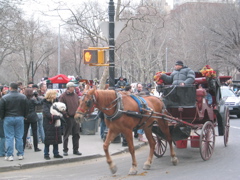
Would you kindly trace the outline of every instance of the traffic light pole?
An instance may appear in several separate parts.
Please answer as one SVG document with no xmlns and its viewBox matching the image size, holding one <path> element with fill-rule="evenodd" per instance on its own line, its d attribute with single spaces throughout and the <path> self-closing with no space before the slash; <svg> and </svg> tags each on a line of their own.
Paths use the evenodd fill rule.
<svg viewBox="0 0 240 180">
<path fill-rule="evenodd" d="M 115 8 L 113 0 L 110 0 L 109 3 L 108 11 L 109 15 L 109 89 L 115 89 L 115 71 L 114 54 L 115 45 L 114 38 L 114 31 L 115 25 L 114 20 L 115 12 Z"/>
</svg>

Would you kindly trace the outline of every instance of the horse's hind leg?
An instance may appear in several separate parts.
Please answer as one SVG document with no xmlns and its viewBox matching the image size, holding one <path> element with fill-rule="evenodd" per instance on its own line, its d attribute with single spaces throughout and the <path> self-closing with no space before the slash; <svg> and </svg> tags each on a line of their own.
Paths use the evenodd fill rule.
<svg viewBox="0 0 240 180">
<path fill-rule="evenodd" d="M 167 122 L 162 120 L 163 121 L 158 121 L 158 124 L 161 130 L 164 134 L 166 138 L 167 142 L 168 141 L 170 149 L 171 161 L 173 165 L 177 165 L 178 163 L 178 159 L 174 150 L 172 142 L 172 139 L 169 129 Z"/>
<path fill-rule="evenodd" d="M 170 149 L 171 159 L 171 161 L 173 165 L 177 165 L 178 163 L 179 162 L 173 147 L 172 139 L 171 141 L 168 141 Z"/>
<path fill-rule="evenodd" d="M 154 152 L 156 142 L 155 141 L 152 135 L 152 133 L 151 129 L 147 128 L 146 130 L 145 128 L 145 133 L 149 143 L 150 150 L 149 155 L 147 160 L 144 164 L 143 169 L 145 170 L 149 170 L 151 168 L 152 160 Z"/>
<path fill-rule="evenodd" d="M 111 169 L 112 174 L 115 174 L 117 172 L 117 168 L 115 164 L 113 162 L 110 156 L 109 151 L 109 146 L 110 144 L 119 133 L 116 133 L 112 132 L 109 128 L 108 133 L 106 139 L 103 145 L 103 148 L 106 156 L 107 162 L 109 165 L 110 171 Z"/>
<path fill-rule="evenodd" d="M 138 171 L 137 168 L 137 163 L 136 159 L 134 146 L 133 143 L 133 139 L 132 130 L 130 130 L 132 129 L 128 130 L 125 132 L 124 133 L 125 136 L 128 144 L 129 151 L 132 157 L 132 165 L 129 171 L 129 175 L 136 175 Z"/>
</svg>

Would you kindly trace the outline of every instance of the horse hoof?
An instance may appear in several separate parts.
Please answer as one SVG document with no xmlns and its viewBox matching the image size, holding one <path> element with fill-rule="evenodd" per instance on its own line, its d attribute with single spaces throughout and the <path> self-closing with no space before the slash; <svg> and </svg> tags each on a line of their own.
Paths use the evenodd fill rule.
<svg viewBox="0 0 240 180">
<path fill-rule="evenodd" d="M 117 171 L 117 167 L 118 166 L 114 165 L 110 168 L 112 174 L 115 174 Z"/>
<path fill-rule="evenodd" d="M 150 164 L 144 164 L 143 169 L 144 170 L 150 170 L 151 166 Z"/>
<path fill-rule="evenodd" d="M 128 174 L 129 175 L 136 175 L 138 171 L 136 170 L 131 169 Z"/>
<path fill-rule="evenodd" d="M 177 157 L 173 157 L 171 161 L 172 161 L 172 164 L 176 166 L 178 163 L 179 162 Z"/>
</svg>

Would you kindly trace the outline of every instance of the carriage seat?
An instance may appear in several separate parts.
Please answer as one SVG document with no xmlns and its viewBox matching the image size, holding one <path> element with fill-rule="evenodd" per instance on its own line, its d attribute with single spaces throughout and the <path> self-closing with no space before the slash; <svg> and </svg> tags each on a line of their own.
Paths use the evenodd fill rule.
<svg viewBox="0 0 240 180">
<path fill-rule="evenodd" d="M 163 89 L 163 101 L 166 107 L 169 108 L 180 108 L 178 107 L 187 108 L 195 108 L 196 104 L 196 86 L 194 85 L 190 85 L 180 86 L 174 85 L 172 86 L 164 86 Z"/>
<path fill-rule="evenodd" d="M 198 109 L 201 110 L 202 108 L 203 100 L 207 94 L 206 90 L 201 88 L 202 89 L 197 89 L 196 92 L 196 97 Z"/>
</svg>

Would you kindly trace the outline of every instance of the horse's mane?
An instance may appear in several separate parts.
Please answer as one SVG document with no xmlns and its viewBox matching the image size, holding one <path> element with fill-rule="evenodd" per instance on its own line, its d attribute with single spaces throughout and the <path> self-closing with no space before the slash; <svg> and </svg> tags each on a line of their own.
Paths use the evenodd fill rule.
<svg viewBox="0 0 240 180">
<path fill-rule="evenodd" d="M 107 105 L 113 101 L 115 98 L 116 100 L 116 94 L 114 90 L 97 90 L 96 93 L 97 91 L 97 96 L 99 100 L 100 102 L 101 100 L 102 105 Z"/>
</svg>

